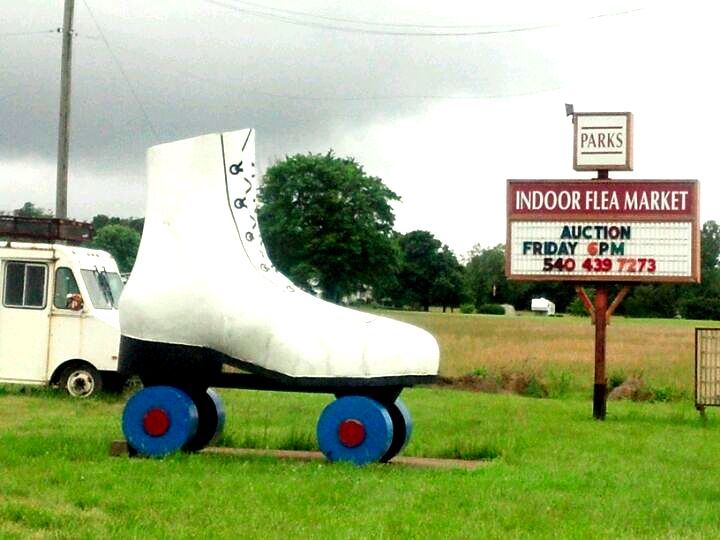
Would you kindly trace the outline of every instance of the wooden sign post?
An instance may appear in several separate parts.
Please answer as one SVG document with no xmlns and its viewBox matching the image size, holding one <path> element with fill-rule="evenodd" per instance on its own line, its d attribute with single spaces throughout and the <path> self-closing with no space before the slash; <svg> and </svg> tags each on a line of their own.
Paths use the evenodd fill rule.
<svg viewBox="0 0 720 540">
<path fill-rule="evenodd" d="M 597 170 L 598 178 L 590 180 L 507 180 L 507 214 L 506 273 L 509 279 L 540 281 L 567 281 L 573 284 L 595 327 L 595 355 L 593 417 L 605 419 L 607 389 L 606 366 L 606 328 L 612 314 L 628 293 L 633 283 L 696 283 L 700 281 L 698 206 L 698 183 L 694 180 L 609 180 L 608 170 L 632 170 L 632 115 L 628 113 L 578 113 L 574 115 L 575 133 L 573 164 L 576 170 Z M 595 284 L 595 296 L 592 302 L 583 287 L 584 282 Z M 609 284 L 623 285 L 616 297 L 610 303 Z"/>
</svg>

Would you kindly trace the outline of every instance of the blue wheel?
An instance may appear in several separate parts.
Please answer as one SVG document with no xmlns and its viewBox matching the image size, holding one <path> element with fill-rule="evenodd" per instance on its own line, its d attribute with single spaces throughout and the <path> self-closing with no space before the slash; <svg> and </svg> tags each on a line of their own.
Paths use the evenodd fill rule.
<svg viewBox="0 0 720 540">
<path fill-rule="evenodd" d="M 129 445 L 141 455 L 159 457 L 178 451 L 196 434 L 198 426 L 198 409 L 188 394 L 178 388 L 167 386 L 155 386 L 143 389 L 132 396 L 127 403 L 123 413 L 122 428 Z"/>
<path fill-rule="evenodd" d="M 399 397 L 395 402 L 387 407 L 389 413 L 393 424 L 393 439 L 389 448 L 380 461 L 387 462 L 400 453 L 410 440 L 412 434 L 413 426 L 412 418 L 408 409 L 404 402 Z"/>
<path fill-rule="evenodd" d="M 203 392 L 191 393 L 191 397 L 197 408 L 199 417 L 198 427 L 194 436 L 184 445 L 183 449 L 192 452 L 198 451 L 205 447 L 218 437 L 222 433 L 225 422 L 225 410 L 223 402 L 218 393 L 214 389 L 210 388 Z"/>
<path fill-rule="evenodd" d="M 359 396 L 346 396 L 338 399 L 328 405 L 321 414 L 317 426 L 317 436 L 320 449 L 329 461 L 347 461 L 361 465 L 380 461 L 389 449 L 393 439 L 393 424 L 388 410 L 380 403 L 370 398 Z"/>
</svg>

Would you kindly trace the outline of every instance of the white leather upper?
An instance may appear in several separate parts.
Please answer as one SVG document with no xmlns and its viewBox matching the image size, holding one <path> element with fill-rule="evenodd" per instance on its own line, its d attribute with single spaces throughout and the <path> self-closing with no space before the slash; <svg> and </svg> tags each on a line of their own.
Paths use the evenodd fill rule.
<svg viewBox="0 0 720 540">
<path fill-rule="evenodd" d="M 355 377 L 366 378 L 415 375 L 435 375 L 438 371 L 439 350 L 431 334 L 411 325 L 334 305 L 301 291 L 273 267 L 263 246 L 255 212 L 257 181 L 254 159 L 254 130 L 243 130 L 224 134 L 213 134 L 151 147 L 148 152 L 148 195 L 144 230 L 135 266 L 119 303 L 122 335 L 150 341 L 208 347 L 239 360 L 292 377 Z"/>
</svg>

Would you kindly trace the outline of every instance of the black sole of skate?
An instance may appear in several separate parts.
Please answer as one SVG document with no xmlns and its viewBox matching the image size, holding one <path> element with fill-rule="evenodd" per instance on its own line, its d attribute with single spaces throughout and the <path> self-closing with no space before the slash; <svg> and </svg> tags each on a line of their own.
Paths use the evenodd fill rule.
<svg viewBox="0 0 720 540">
<path fill-rule="evenodd" d="M 294 377 L 260 367 L 248 362 L 230 357 L 212 349 L 204 347 L 156 342 L 121 336 L 119 360 L 119 371 L 127 376 L 138 375 L 145 386 L 160 385 L 169 385 L 185 388 L 205 388 L 212 387 L 259 390 L 333 394 L 339 397 L 347 395 L 364 395 L 385 403 L 393 403 L 404 388 L 437 382 L 437 375 L 390 376 L 369 378 L 351 377 Z M 223 372 L 223 365 L 229 365 L 244 372 Z"/>
</svg>

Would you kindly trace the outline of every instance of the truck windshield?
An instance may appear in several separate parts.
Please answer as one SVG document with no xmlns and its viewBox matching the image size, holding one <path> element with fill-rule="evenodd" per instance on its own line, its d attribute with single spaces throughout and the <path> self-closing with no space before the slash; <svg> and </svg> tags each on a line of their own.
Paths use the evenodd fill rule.
<svg viewBox="0 0 720 540">
<path fill-rule="evenodd" d="M 119 274 L 107 272 L 96 268 L 93 270 L 80 270 L 82 275 L 93 305 L 97 309 L 110 309 L 117 308 L 119 300 L 123 287 L 122 281 Z"/>
</svg>

